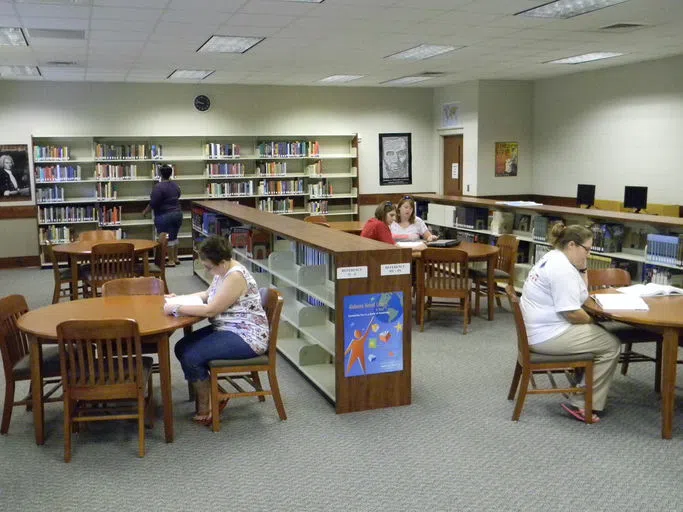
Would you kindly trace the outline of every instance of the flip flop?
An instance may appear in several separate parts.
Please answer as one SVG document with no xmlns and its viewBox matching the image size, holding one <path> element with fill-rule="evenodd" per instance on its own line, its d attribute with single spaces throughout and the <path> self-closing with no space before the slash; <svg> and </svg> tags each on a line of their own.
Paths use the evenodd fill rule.
<svg viewBox="0 0 683 512">
<path fill-rule="evenodd" d="M 207 414 L 196 414 L 192 417 L 192 421 L 199 424 L 206 426 L 212 426 L 212 417 L 211 412 Z M 229 399 L 226 399 L 219 402 L 219 415 L 224 410 L 228 403 Z"/>
<path fill-rule="evenodd" d="M 565 402 L 560 404 L 561 408 L 570 414 L 573 418 L 577 420 L 585 423 L 586 419 L 584 410 L 580 409 L 572 404 L 567 402 Z M 600 420 L 598 415 L 593 413 L 592 422 L 597 424 Z"/>
</svg>

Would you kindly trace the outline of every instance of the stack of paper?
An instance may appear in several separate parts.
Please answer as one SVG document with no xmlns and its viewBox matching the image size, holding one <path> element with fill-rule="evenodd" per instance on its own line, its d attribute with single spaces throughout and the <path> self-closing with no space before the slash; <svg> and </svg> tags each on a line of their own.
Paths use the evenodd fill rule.
<svg viewBox="0 0 683 512">
<path fill-rule="evenodd" d="M 419 241 L 398 241 L 400 242 L 396 242 L 396 245 L 403 248 L 424 248 L 425 244 L 423 242 Z"/>
<path fill-rule="evenodd" d="M 639 284 L 618 288 L 617 289 L 619 292 L 640 297 L 664 296 L 665 295 L 683 294 L 683 289 L 672 286 L 653 283 L 646 284 Z"/>
<path fill-rule="evenodd" d="M 195 295 L 179 295 L 181 296 L 167 297 L 165 299 L 166 304 L 175 305 L 185 306 L 194 305 L 204 305 L 200 297 Z"/>
<path fill-rule="evenodd" d="M 607 311 L 614 310 L 649 310 L 648 306 L 641 297 L 630 294 L 618 294 L 607 293 L 603 294 L 594 294 L 590 296 L 600 305 L 602 309 Z"/>
</svg>

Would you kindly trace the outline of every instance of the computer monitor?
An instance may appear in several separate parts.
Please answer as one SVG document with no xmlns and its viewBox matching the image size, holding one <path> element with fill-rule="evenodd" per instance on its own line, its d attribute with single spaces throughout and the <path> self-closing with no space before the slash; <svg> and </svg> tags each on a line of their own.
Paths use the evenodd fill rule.
<svg viewBox="0 0 683 512">
<path fill-rule="evenodd" d="M 595 185 L 585 184 L 578 184 L 577 189 L 576 201 L 577 207 L 581 207 L 582 205 L 586 205 L 587 209 L 594 205 L 595 195 Z"/>
<path fill-rule="evenodd" d="M 635 213 L 637 213 L 642 209 L 647 209 L 647 195 L 648 187 L 636 186 L 625 186 L 624 197 L 624 208 L 631 208 L 635 209 Z"/>
</svg>

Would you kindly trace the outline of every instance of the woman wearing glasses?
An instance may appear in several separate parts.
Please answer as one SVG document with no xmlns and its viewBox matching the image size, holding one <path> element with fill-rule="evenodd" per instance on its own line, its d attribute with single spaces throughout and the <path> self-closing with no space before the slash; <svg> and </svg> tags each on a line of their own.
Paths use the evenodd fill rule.
<svg viewBox="0 0 683 512">
<path fill-rule="evenodd" d="M 619 340 L 600 326 L 581 308 L 588 296 L 586 271 L 588 255 L 592 244 L 592 234 L 590 230 L 580 225 L 565 226 L 558 222 L 552 227 L 550 238 L 553 249 L 543 256 L 532 268 L 523 287 L 521 306 L 531 352 L 552 355 L 594 353 L 593 412 L 598 414 L 605 406 L 608 390 L 616 369 L 620 348 Z M 577 395 L 568 402 L 561 404 L 562 408 L 575 418 L 584 421 L 584 405 L 582 395 Z M 593 422 L 599 421 L 599 417 L 594 413 Z"/>
<path fill-rule="evenodd" d="M 360 236 L 395 245 L 389 226 L 396 220 L 396 207 L 389 201 L 384 201 L 375 210 L 374 218 L 369 219 L 363 228 Z"/>
<path fill-rule="evenodd" d="M 411 196 L 405 196 L 397 203 L 397 219 L 390 226 L 392 236 L 395 241 L 418 241 L 422 239 L 427 242 L 435 241 L 438 237 L 430 232 L 423 220 L 415 215 L 415 203 Z"/>
</svg>

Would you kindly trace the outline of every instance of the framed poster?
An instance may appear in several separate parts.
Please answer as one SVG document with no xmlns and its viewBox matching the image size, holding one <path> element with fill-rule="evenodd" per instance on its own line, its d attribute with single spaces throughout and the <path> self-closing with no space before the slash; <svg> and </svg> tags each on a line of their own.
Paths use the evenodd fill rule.
<svg viewBox="0 0 683 512">
<path fill-rule="evenodd" d="M 403 327 L 404 323 L 403 292 L 393 292 L 344 296 L 344 376 L 349 377 L 394 372 L 403 370 Z"/>
<path fill-rule="evenodd" d="M 380 185 L 399 185 L 412 184 L 411 136 L 411 133 L 388 133 L 379 135 Z"/>
<path fill-rule="evenodd" d="M 495 142 L 495 177 L 513 176 L 517 176 L 518 156 L 518 142 Z"/>
<path fill-rule="evenodd" d="M 453 128 L 462 126 L 460 121 L 459 112 L 460 106 L 459 102 L 455 102 L 451 103 L 447 103 L 442 105 L 442 128 Z"/>
<path fill-rule="evenodd" d="M 30 169 L 28 149 L 28 145 L 16 145 L 6 144 L 0 146 L 0 206 L 9 206 L 33 204 L 32 189 L 33 191 Z"/>
</svg>

